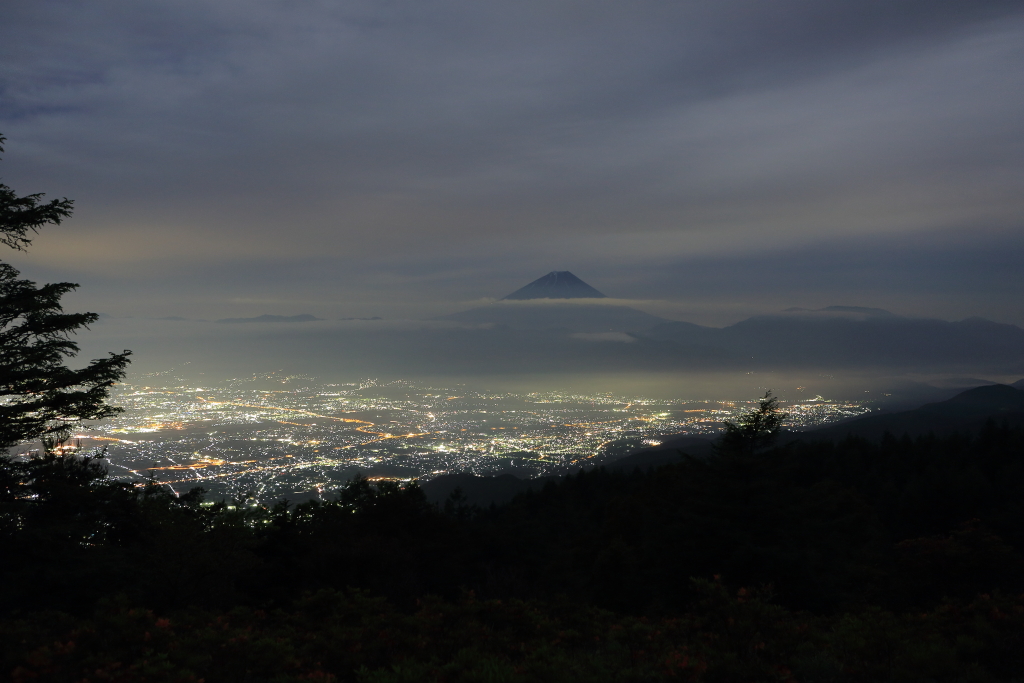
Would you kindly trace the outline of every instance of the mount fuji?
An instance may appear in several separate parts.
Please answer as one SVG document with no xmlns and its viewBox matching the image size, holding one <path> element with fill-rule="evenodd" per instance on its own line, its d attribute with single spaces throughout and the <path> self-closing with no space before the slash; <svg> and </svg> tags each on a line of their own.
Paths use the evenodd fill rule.
<svg viewBox="0 0 1024 683">
<path fill-rule="evenodd" d="M 607 298 L 606 296 L 568 271 L 552 271 L 546 275 L 528 284 L 503 298 L 503 300 L 560 299 L 597 298 Z"/>
<path fill-rule="evenodd" d="M 435 319 L 478 324 L 493 324 L 520 330 L 557 330 L 575 333 L 621 333 L 642 332 L 669 321 L 631 307 L 598 302 L 607 296 L 568 271 L 553 271 L 508 295 L 493 304 L 440 317 Z M 630 339 L 623 334 L 622 340 Z"/>
</svg>

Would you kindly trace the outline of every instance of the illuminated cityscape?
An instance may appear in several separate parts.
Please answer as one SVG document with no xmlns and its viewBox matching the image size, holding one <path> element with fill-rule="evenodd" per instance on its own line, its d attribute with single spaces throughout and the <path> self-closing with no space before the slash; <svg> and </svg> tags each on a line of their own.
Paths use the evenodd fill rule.
<svg viewBox="0 0 1024 683">
<path fill-rule="evenodd" d="M 323 384 L 308 376 L 257 375 L 202 387 L 165 374 L 115 386 L 111 402 L 126 408 L 123 414 L 75 435 L 82 449 L 105 447 L 110 476 L 133 481 L 152 479 L 180 493 L 201 485 L 212 499 L 249 497 L 266 504 L 284 497 L 298 500 L 330 494 L 359 472 L 371 479 L 424 480 L 449 473 L 510 474 L 526 478 L 562 473 L 581 466 L 603 464 L 648 445 L 657 445 L 668 435 L 714 436 L 723 423 L 756 405 L 755 401 L 660 400 L 607 394 L 533 393 L 491 393 L 459 387 L 432 387 L 406 381 Z M 814 398 L 782 405 L 789 415 L 788 426 L 798 428 L 822 424 L 868 412 L 863 404 Z"/>
</svg>

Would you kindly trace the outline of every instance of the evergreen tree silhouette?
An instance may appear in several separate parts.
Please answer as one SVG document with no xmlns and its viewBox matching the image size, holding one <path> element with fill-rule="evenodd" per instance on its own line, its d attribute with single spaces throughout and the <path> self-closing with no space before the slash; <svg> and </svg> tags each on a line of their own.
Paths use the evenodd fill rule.
<svg viewBox="0 0 1024 683">
<path fill-rule="evenodd" d="M 130 352 L 112 353 L 106 358 L 93 360 L 85 368 L 71 369 L 65 363 L 80 350 L 70 336 L 99 319 L 96 313 L 63 313 L 61 297 L 79 286 L 72 283 L 53 283 L 40 286 L 19 276 L 19 271 L 7 263 L 0 262 L 0 449 L 40 438 L 48 450 L 66 441 L 79 421 L 102 419 L 118 413 L 120 409 L 107 404 L 110 387 L 126 373 Z M 31 243 L 30 235 L 46 225 L 56 225 L 71 215 L 73 202 L 65 198 L 44 201 L 41 193 L 19 196 L 6 185 L 0 183 L 0 242 L 16 250 L 25 250 Z M 0 135 L 0 153 L 5 138 Z"/>
<path fill-rule="evenodd" d="M 750 456 L 773 445 L 784 420 L 789 416 L 779 408 L 779 401 L 769 389 L 759 401 L 757 408 L 743 415 L 736 421 L 724 421 L 725 432 L 717 445 L 720 452 L 732 454 Z"/>
</svg>

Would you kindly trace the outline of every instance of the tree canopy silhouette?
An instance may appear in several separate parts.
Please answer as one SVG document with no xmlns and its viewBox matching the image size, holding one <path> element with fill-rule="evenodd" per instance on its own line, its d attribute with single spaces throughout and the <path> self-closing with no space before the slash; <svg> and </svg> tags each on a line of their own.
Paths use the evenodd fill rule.
<svg viewBox="0 0 1024 683">
<path fill-rule="evenodd" d="M 96 313 L 63 313 L 61 297 L 79 286 L 68 282 L 41 285 L 21 278 L 18 269 L 0 261 L 0 449 L 40 438 L 48 448 L 69 438 L 74 425 L 83 420 L 103 419 L 121 410 L 107 404 L 110 387 L 125 374 L 131 352 L 110 353 L 108 357 L 91 361 L 85 368 L 68 368 L 65 361 L 77 355 L 79 348 L 71 336 L 99 319 Z M 31 235 L 47 224 L 55 225 L 71 215 L 72 201 L 65 199 L 44 200 L 41 193 L 19 196 L 5 184 L 0 183 L 0 242 L 16 250 L 25 250 L 31 243 Z M 5 138 L 0 135 L 0 153 Z"/>
<path fill-rule="evenodd" d="M 773 445 L 784 420 L 789 416 L 779 408 L 779 400 L 769 389 L 759 401 L 757 408 L 744 414 L 737 421 L 724 421 L 725 431 L 718 445 L 722 452 L 750 455 Z"/>
</svg>

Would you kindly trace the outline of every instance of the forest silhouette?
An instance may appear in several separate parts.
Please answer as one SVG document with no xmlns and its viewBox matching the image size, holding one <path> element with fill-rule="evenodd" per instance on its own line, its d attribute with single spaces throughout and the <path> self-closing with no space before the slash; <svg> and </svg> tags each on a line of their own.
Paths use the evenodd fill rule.
<svg viewBox="0 0 1024 683">
<path fill-rule="evenodd" d="M 761 450 L 721 449 L 708 459 L 689 458 L 646 472 L 583 471 L 487 510 L 468 505 L 455 494 L 443 506 L 430 505 L 418 486 L 354 479 L 332 500 L 264 508 L 241 501 L 206 503 L 200 490 L 177 498 L 155 483 L 141 487 L 106 479 L 101 461 L 69 455 L 4 467 L 4 668 L 20 680 L 310 680 L 442 680 L 506 680 L 1014 680 L 1022 659 L 1024 509 L 1024 431 L 991 423 L 977 435 L 790 443 Z"/>
</svg>

